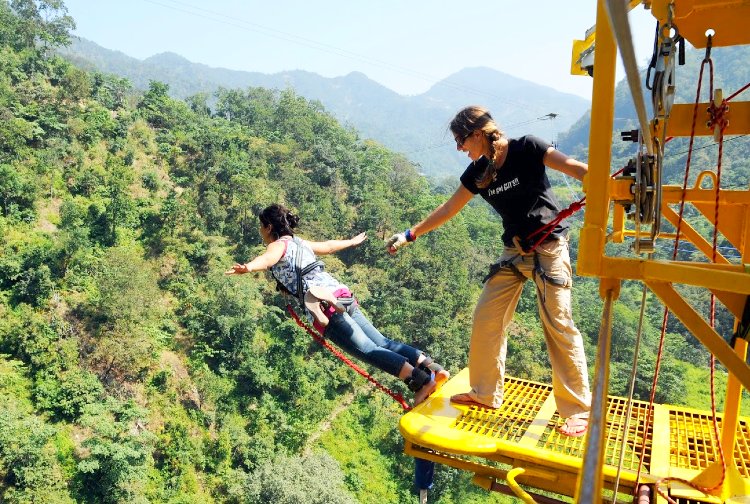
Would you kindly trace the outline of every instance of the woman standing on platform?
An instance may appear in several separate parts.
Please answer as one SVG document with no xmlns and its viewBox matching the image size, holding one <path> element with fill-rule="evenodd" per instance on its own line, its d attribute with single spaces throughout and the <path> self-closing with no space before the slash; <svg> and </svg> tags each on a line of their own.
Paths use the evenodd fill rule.
<svg viewBox="0 0 750 504">
<path fill-rule="evenodd" d="M 419 223 L 404 232 L 393 235 L 387 242 L 388 252 L 395 254 L 397 249 L 415 241 L 418 237 L 441 226 L 452 218 L 478 193 L 501 215 L 504 231 L 502 238 L 505 248 L 498 262 L 492 266 L 474 313 L 469 354 L 470 391 L 454 395 L 451 402 L 497 409 L 502 404 L 507 340 L 506 329 L 514 314 L 525 280 L 530 279 L 536 283 L 539 311 L 553 372 L 552 384 L 559 414 L 566 420 L 560 431 L 569 436 L 581 436 L 586 432 L 591 401 L 582 336 L 572 320 L 571 307 L 572 270 L 569 256 L 566 225 L 557 223 L 544 241 L 531 249 L 530 235 L 542 227 L 553 222 L 560 210 L 546 174 L 547 166 L 582 181 L 588 170 L 588 166 L 565 155 L 543 140 L 530 135 L 517 138 L 506 138 L 487 109 L 471 105 L 458 112 L 449 125 L 459 151 L 466 152 L 471 162 L 460 178 L 460 184 L 454 194 Z"/>
</svg>

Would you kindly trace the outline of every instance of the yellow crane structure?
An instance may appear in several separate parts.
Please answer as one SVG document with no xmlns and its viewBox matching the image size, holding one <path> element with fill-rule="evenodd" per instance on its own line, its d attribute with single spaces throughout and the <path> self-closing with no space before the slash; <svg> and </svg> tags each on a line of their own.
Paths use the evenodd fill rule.
<svg viewBox="0 0 750 504">
<path fill-rule="evenodd" d="M 709 55 L 712 47 L 750 44 L 750 0 L 598 0 L 595 26 L 583 40 L 574 42 L 571 72 L 593 76 L 593 85 L 588 174 L 584 182 L 586 205 L 577 262 L 577 275 L 599 277 L 603 309 L 594 374 L 592 410 L 586 438 L 568 438 L 555 430 L 561 423 L 549 385 L 506 377 L 504 405 L 496 410 L 450 404 L 450 395 L 468 390 L 468 371 L 462 371 L 437 393 L 402 417 L 400 425 L 408 454 L 473 472 L 475 484 L 517 495 L 523 502 L 631 502 L 623 496 L 634 495 L 640 502 L 713 503 L 750 502 L 750 419 L 739 416 L 742 388 L 750 390 L 750 367 L 747 363 L 747 333 L 750 314 L 750 188 L 726 190 L 720 187 L 721 156 L 716 171 L 701 172 L 693 186 L 662 185 L 663 146 L 673 137 L 712 136 L 721 147 L 724 136 L 750 133 L 750 102 L 736 99 L 740 90 L 725 98 L 721 90 L 715 90 L 709 103 L 674 103 L 675 48 L 678 35 Z M 623 280 L 638 280 L 659 299 L 729 372 L 723 414 L 608 396 L 612 310 Z M 641 150 L 626 173 L 611 177 L 616 61 L 619 48 L 640 126 L 637 136 Z M 657 56 L 650 111 L 646 104 L 633 47 L 627 12 L 636 8 L 645 8 L 659 21 Z M 703 289 L 732 313 L 740 336 L 729 344 L 680 292 L 679 285 Z M 730 262 L 713 244 L 682 218 L 682 212 L 688 206 L 701 215 L 740 253 L 741 261 Z M 676 258 L 654 259 L 656 240 L 687 241 L 708 258 L 706 262 L 681 261 Z M 605 244 L 632 240 L 632 254 L 609 256 Z M 675 231 L 662 232 L 662 222 L 668 222 Z"/>
</svg>

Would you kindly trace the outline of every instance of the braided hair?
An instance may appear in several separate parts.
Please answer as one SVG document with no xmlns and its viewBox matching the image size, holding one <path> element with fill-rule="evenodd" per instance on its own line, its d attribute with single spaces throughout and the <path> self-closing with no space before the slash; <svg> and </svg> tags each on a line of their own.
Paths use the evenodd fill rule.
<svg viewBox="0 0 750 504">
<path fill-rule="evenodd" d="M 299 217 L 281 204 L 272 204 L 261 211 L 258 216 L 261 223 L 265 226 L 271 225 L 271 234 L 274 239 L 278 239 L 284 236 L 294 236 L 292 229 L 296 228 L 299 223 Z"/>
<path fill-rule="evenodd" d="M 486 188 L 494 179 L 499 165 L 498 161 L 503 153 L 500 140 L 504 137 L 504 132 L 500 129 L 493 119 L 489 111 L 483 107 L 479 106 L 468 106 L 458 112 L 452 120 L 449 127 L 452 133 L 457 137 L 466 138 L 475 131 L 479 130 L 482 131 L 488 143 L 490 153 L 487 167 L 483 173 L 478 177 L 476 183 L 479 188 Z"/>
</svg>

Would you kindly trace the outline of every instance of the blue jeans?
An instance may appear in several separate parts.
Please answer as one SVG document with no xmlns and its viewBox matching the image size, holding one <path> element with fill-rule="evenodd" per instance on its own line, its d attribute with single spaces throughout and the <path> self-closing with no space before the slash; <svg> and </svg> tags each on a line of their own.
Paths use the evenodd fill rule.
<svg viewBox="0 0 750 504">
<path fill-rule="evenodd" d="M 381 334 L 361 312 L 358 308 L 354 307 L 351 311 L 351 315 L 346 312 L 342 314 L 337 313 L 331 316 L 329 323 L 325 331 L 324 336 L 349 353 L 366 363 L 397 377 L 405 362 L 415 366 L 419 357 L 423 352 L 410 346 L 388 339 Z"/>
<path fill-rule="evenodd" d="M 429 490 L 433 488 L 434 479 L 435 463 L 430 461 L 418 458 L 414 458 L 415 466 L 415 471 L 414 484 L 418 493 L 421 490 Z"/>
</svg>

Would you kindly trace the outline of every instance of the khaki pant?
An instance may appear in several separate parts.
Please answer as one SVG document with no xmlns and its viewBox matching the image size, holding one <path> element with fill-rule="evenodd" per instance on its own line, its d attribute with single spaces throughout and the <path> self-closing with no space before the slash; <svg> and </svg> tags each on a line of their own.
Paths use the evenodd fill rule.
<svg viewBox="0 0 750 504">
<path fill-rule="evenodd" d="M 525 277 L 536 281 L 538 307 L 552 368 L 552 385 L 558 411 L 563 418 L 572 417 L 587 418 L 591 402 L 588 379 L 587 367 L 582 338 L 572 319 L 571 306 L 572 271 L 569 256 L 567 239 L 546 241 L 537 247 L 536 252 L 541 267 L 548 276 L 565 279 L 565 286 L 559 286 L 534 275 L 534 255 L 519 256 L 515 248 L 506 247 L 500 261 L 512 260 L 521 274 Z M 470 344 L 469 361 L 471 396 L 479 402 L 496 407 L 502 405 L 507 339 L 506 328 L 511 321 L 521 294 L 524 282 L 510 268 L 504 268 L 487 280 L 475 310 Z"/>
</svg>

